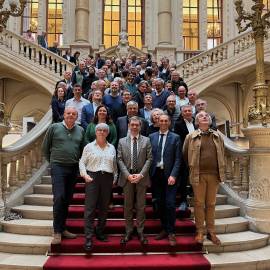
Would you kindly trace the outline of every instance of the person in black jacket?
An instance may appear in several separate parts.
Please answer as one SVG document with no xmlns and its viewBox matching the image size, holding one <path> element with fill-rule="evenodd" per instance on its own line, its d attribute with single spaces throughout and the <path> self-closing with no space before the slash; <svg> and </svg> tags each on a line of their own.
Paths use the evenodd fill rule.
<svg viewBox="0 0 270 270">
<path fill-rule="evenodd" d="M 63 118 L 65 107 L 65 101 L 66 103 L 65 94 L 65 90 L 61 87 L 57 87 L 52 98 L 51 103 L 52 113 L 52 117 L 53 123 L 55 123 L 63 121 L 64 118 Z"/>
</svg>

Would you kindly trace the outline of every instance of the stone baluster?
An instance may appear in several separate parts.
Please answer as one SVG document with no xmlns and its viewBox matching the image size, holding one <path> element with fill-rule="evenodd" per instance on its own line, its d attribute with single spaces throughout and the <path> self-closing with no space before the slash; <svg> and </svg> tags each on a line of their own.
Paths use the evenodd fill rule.
<svg viewBox="0 0 270 270">
<path fill-rule="evenodd" d="M 19 158 L 18 171 L 18 178 L 20 182 L 20 183 L 24 183 L 26 177 L 25 168 L 25 159 L 23 155 Z"/>
<path fill-rule="evenodd" d="M 1 183 L 2 195 L 7 194 L 7 193 L 9 190 L 8 186 L 7 171 L 7 163 L 2 162 L 1 166 L 1 170 L 2 176 Z"/>
<path fill-rule="evenodd" d="M 242 190 L 244 191 L 248 191 L 249 187 L 249 158 L 250 157 L 246 156 L 244 158 L 243 156 L 242 163 L 243 168 L 242 175 Z"/>
<path fill-rule="evenodd" d="M 9 175 L 9 184 L 11 191 L 13 191 L 17 188 L 18 184 L 17 177 L 17 158 L 15 157 L 14 156 L 11 160 L 10 164 Z"/>
<path fill-rule="evenodd" d="M 231 157 L 230 153 L 226 153 L 226 157 L 225 155 L 226 161 L 226 181 L 230 186 L 232 185 L 233 173 L 232 159 L 232 155 Z"/>
<path fill-rule="evenodd" d="M 25 167 L 26 177 L 28 180 L 29 176 L 30 178 L 32 173 L 31 160 L 31 152 L 29 149 L 25 154 Z"/>
<path fill-rule="evenodd" d="M 240 161 L 239 157 L 234 157 L 233 164 L 234 162 L 234 165 L 233 170 L 234 168 L 233 175 L 233 186 L 234 190 L 239 191 L 241 188 L 241 182 L 240 165 Z"/>
<path fill-rule="evenodd" d="M 33 169 L 37 169 L 38 167 L 37 162 L 38 164 L 38 150 L 39 146 L 36 142 L 35 145 L 31 152 L 32 152 L 32 167 Z"/>
<path fill-rule="evenodd" d="M 41 166 L 42 162 L 42 152 L 41 147 L 37 147 L 37 167 L 39 168 Z M 41 145 L 41 141 L 38 141 L 37 145 L 39 145 L 37 146 Z"/>
</svg>

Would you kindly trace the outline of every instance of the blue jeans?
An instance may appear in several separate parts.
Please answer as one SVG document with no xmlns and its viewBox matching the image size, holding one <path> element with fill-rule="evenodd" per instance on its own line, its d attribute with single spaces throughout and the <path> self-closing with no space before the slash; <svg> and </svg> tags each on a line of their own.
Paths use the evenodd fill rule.
<svg viewBox="0 0 270 270">
<path fill-rule="evenodd" d="M 55 233 L 62 233 L 65 229 L 65 224 L 68 213 L 68 208 L 73 196 L 74 188 L 76 183 L 76 179 L 78 172 L 78 164 L 71 166 L 65 166 L 58 164 L 52 163 L 51 166 L 52 189 L 53 195 L 53 227 Z"/>
</svg>

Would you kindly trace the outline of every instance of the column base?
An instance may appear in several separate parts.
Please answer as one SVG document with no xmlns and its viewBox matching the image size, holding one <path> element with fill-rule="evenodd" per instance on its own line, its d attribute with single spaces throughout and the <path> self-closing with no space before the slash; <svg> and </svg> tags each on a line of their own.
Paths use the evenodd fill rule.
<svg viewBox="0 0 270 270">
<path fill-rule="evenodd" d="M 75 42 L 71 44 L 70 47 L 72 54 L 73 54 L 77 51 L 81 52 L 80 53 L 80 58 L 83 59 L 87 57 L 88 57 L 88 55 L 93 53 L 93 52 L 92 48 L 90 44 L 86 42 Z"/>
<path fill-rule="evenodd" d="M 163 57 L 165 57 L 169 59 L 170 61 L 170 63 L 176 63 L 176 47 L 173 46 L 168 44 L 169 45 L 163 44 L 159 44 L 155 49 L 155 51 L 157 62 Z"/>
<path fill-rule="evenodd" d="M 268 202 L 264 204 L 258 201 L 250 200 L 247 201 L 246 212 L 246 218 L 248 219 L 250 228 L 253 231 L 264 233 L 270 233 L 270 203 L 268 203 Z"/>
</svg>

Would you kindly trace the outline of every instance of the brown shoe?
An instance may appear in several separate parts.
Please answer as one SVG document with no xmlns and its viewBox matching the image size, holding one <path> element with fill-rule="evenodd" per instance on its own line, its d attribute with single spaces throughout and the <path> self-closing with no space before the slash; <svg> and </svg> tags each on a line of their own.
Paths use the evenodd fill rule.
<svg viewBox="0 0 270 270">
<path fill-rule="evenodd" d="M 62 232 L 62 237 L 68 239 L 74 239 L 78 236 L 77 235 L 70 232 L 66 230 Z"/>
<path fill-rule="evenodd" d="M 195 241 L 200 244 L 203 244 L 204 238 L 204 237 L 203 233 L 199 232 L 198 232 L 195 237 Z"/>
<path fill-rule="evenodd" d="M 207 239 L 208 239 L 213 242 L 213 244 L 217 245 L 221 245 L 221 241 L 220 240 L 216 235 L 216 234 L 212 232 L 213 233 L 208 232 L 207 235 Z"/>
<path fill-rule="evenodd" d="M 166 231 L 162 230 L 155 238 L 155 240 L 161 240 L 167 238 L 168 235 Z"/>
<path fill-rule="evenodd" d="M 61 233 L 54 233 L 53 236 L 53 238 L 51 242 L 52 245 L 57 245 L 61 244 Z"/>
<path fill-rule="evenodd" d="M 169 234 L 168 237 L 170 246 L 176 246 L 176 239 L 175 234 Z"/>
</svg>

